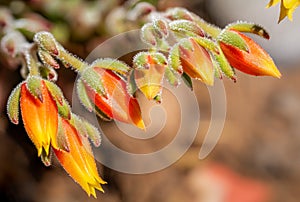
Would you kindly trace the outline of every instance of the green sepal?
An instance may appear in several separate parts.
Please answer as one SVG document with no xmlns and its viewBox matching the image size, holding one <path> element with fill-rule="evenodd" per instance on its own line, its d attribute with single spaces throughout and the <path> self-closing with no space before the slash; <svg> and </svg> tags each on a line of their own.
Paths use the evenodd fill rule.
<svg viewBox="0 0 300 202">
<path fill-rule="evenodd" d="M 180 83 L 179 79 L 176 72 L 169 66 L 171 65 L 167 65 L 165 71 L 165 77 L 170 84 L 174 86 L 178 86 Z"/>
<path fill-rule="evenodd" d="M 59 49 L 56 41 L 54 37 L 51 33 L 45 31 L 41 31 L 41 32 L 36 33 L 33 38 L 34 42 L 35 42 L 43 49 L 48 52 L 52 55 L 57 56 L 59 55 Z"/>
<path fill-rule="evenodd" d="M 100 146 L 101 142 L 101 136 L 99 130 L 94 126 L 92 124 L 85 120 L 83 120 L 83 125 L 84 123 L 87 133 L 87 134 L 90 140 L 92 141 L 93 145 L 97 147 Z"/>
<path fill-rule="evenodd" d="M 166 16 L 172 20 L 176 20 L 183 19 L 191 21 L 193 21 L 193 17 L 189 11 L 183 8 L 177 7 L 173 8 L 171 8 L 166 11 Z"/>
<path fill-rule="evenodd" d="M 212 53 L 212 55 L 216 61 L 219 67 L 224 74 L 226 76 L 234 81 L 236 81 L 236 75 L 234 70 L 230 64 L 229 63 L 221 49 L 219 49 L 219 54 L 216 54 Z"/>
<path fill-rule="evenodd" d="M 129 74 L 127 81 L 127 91 L 131 96 L 135 97 L 135 93 L 138 89 L 138 88 L 135 82 L 134 71 L 134 69 L 132 69 Z"/>
<path fill-rule="evenodd" d="M 80 79 L 78 79 L 76 83 L 77 94 L 82 105 L 90 112 L 92 112 L 94 108 L 93 104 L 92 103 L 87 94 L 83 81 Z"/>
<path fill-rule="evenodd" d="M 101 75 L 100 77 L 99 73 L 94 70 L 94 67 L 88 67 L 81 75 L 81 79 L 90 87 L 97 93 L 101 95 L 102 96 L 107 97 L 105 90 L 105 89 L 101 80 Z"/>
<path fill-rule="evenodd" d="M 40 66 L 39 70 L 40 72 L 41 77 L 50 81 L 55 82 L 56 82 L 58 77 L 57 73 L 52 67 L 48 66 L 49 67 L 44 66 Z"/>
<path fill-rule="evenodd" d="M 172 69 L 180 74 L 182 74 L 183 70 L 183 68 L 181 64 L 179 52 L 179 45 L 178 43 L 176 44 L 171 48 L 168 58 L 168 63 L 171 69 Z"/>
<path fill-rule="evenodd" d="M 154 59 L 157 64 L 162 65 L 167 65 L 167 58 L 161 53 L 157 52 L 153 52 L 153 54 L 151 51 L 150 55 L 152 58 L 153 59 Z"/>
<path fill-rule="evenodd" d="M 64 118 L 66 119 L 70 119 L 71 117 L 71 110 L 69 104 L 66 99 L 65 99 L 63 94 L 61 90 L 55 83 L 45 80 L 45 83 L 49 92 L 56 103 L 58 110 L 59 115 Z"/>
<path fill-rule="evenodd" d="M 154 19 L 153 22 L 153 27 L 161 33 L 162 33 L 162 34 L 164 38 L 168 37 L 169 32 L 168 29 L 168 25 L 166 21 L 162 19 Z"/>
<path fill-rule="evenodd" d="M 14 88 L 10 95 L 8 99 L 7 106 L 7 113 L 9 118 L 12 123 L 17 124 L 19 123 L 19 112 L 20 108 L 19 106 L 21 91 L 21 85 L 25 82 L 23 82 L 18 85 L 18 86 Z"/>
<path fill-rule="evenodd" d="M 58 127 L 57 138 L 56 142 L 57 140 L 57 145 L 59 148 L 60 149 L 65 151 L 68 152 L 70 151 L 70 146 L 68 140 L 66 136 L 66 132 L 62 124 L 62 121 L 60 117 L 58 120 Z"/>
<path fill-rule="evenodd" d="M 162 54 L 158 52 L 139 52 L 139 53 L 135 55 L 133 61 L 133 65 L 135 69 L 149 69 L 149 68 L 151 64 L 149 64 L 150 61 L 148 60 L 152 60 L 156 63 L 154 64 L 165 65 L 167 64 L 167 60 L 165 56 Z"/>
<path fill-rule="evenodd" d="M 98 59 L 93 62 L 90 66 L 91 67 L 98 67 L 114 71 L 122 75 L 126 75 L 131 68 L 125 63 L 119 60 L 110 58 L 105 58 L 103 59 Z"/>
<path fill-rule="evenodd" d="M 214 57 L 212 53 L 211 52 L 210 56 L 214 69 L 215 77 L 221 79 L 223 78 L 223 75 L 221 74 L 223 74 L 218 62 L 217 62 L 215 57 Z"/>
<path fill-rule="evenodd" d="M 59 65 L 55 59 L 46 51 L 40 48 L 38 50 L 38 55 L 44 66 L 45 65 L 47 67 L 57 69 L 59 69 L 60 66 Z"/>
<path fill-rule="evenodd" d="M 101 142 L 101 138 L 100 133 L 98 129 L 83 118 L 78 116 L 79 115 L 72 114 L 72 118 L 71 118 L 70 122 L 76 129 L 80 136 L 81 135 L 83 137 L 87 137 L 92 141 L 95 146 L 100 146 Z"/>
<path fill-rule="evenodd" d="M 255 34 L 262 37 L 266 39 L 270 39 L 270 35 L 268 33 L 262 26 L 252 23 L 245 22 L 241 21 L 236 21 L 238 22 L 232 23 L 230 24 L 225 27 L 225 29 L 230 30 L 235 30 L 237 31 L 250 33 Z"/>
<path fill-rule="evenodd" d="M 134 56 L 133 61 L 133 65 L 135 69 L 149 69 L 150 66 L 148 62 L 148 57 L 150 53 L 151 52 L 140 52 Z"/>
<path fill-rule="evenodd" d="M 220 42 L 222 42 L 238 48 L 243 51 L 249 52 L 248 46 L 247 45 L 243 38 L 238 34 L 236 32 L 227 30 L 228 29 L 223 29 L 219 35 L 217 39 Z"/>
<path fill-rule="evenodd" d="M 158 33 L 155 33 L 154 28 L 152 23 L 148 23 L 144 25 L 141 29 L 141 38 L 143 42 L 151 46 L 156 46 L 157 44 L 157 38 L 156 34 Z"/>
<path fill-rule="evenodd" d="M 215 54 L 219 54 L 219 46 L 213 41 L 207 38 L 201 37 L 193 37 L 193 38 L 199 45 L 208 50 L 215 53 Z"/>
<path fill-rule="evenodd" d="M 51 165 L 51 160 L 52 152 L 50 147 L 50 150 L 48 154 L 46 153 L 44 149 L 43 149 L 40 157 L 43 164 L 48 167 L 49 166 Z"/>
<path fill-rule="evenodd" d="M 181 76 L 182 79 L 187 86 L 189 88 L 191 89 L 189 90 L 193 90 L 193 85 L 191 77 L 189 76 L 184 72 L 183 72 Z"/>
<path fill-rule="evenodd" d="M 84 124 L 83 123 L 81 118 L 73 113 L 72 112 L 70 122 L 76 129 L 79 134 L 80 135 L 84 137 L 87 137 L 87 132 Z"/>
<path fill-rule="evenodd" d="M 188 36 L 194 37 L 201 36 L 203 37 L 204 36 L 204 32 L 195 22 L 187 20 L 176 20 L 169 23 L 170 30 L 171 30 L 176 33 L 181 34 Z"/>
<path fill-rule="evenodd" d="M 34 97 L 38 99 L 42 102 L 43 102 L 42 87 L 42 79 L 40 77 L 36 76 L 29 76 L 26 81 L 26 86 L 29 91 Z"/>
</svg>

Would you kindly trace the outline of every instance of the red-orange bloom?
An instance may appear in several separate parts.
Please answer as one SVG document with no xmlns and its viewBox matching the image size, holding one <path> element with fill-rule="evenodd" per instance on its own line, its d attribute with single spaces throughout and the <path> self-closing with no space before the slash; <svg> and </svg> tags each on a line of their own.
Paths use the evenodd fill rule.
<svg viewBox="0 0 300 202">
<path fill-rule="evenodd" d="M 93 154 L 88 140 L 86 137 L 80 136 L 76 130 L 67 120 L 61 119 L 62 126 L 63 132 L 66 138 L 68 146 L 68 151 L 52 148 L 55 154 L 59 161 L 66 171 L 86 192 L 90 197 L 91 193 L 96 199 L 96 194 L 95 189 L 105 192 L 104 191 L 100 184 L 106 184 L 106 182 L 102 180 L 99 176 Z"/>
<path fill-rule="evenodd" d="M 95 71 L 101 76 L 101 80 L 107 95 L 103 96 L 95 92 L 89 85 L 85 84 L 86 89 L 88 96 L 98 109 L 102 112 L 107 116 L 116 120 L 127 123 L 131 123 L 142 129 L 146 128 L 142 119 L 140 107 L 136 99 L 131 96 L 127 91 L 126 84 L 124 80 L 120 78 L 120 77 L 110 70 L 105 69 L 97 67 L 94 67 Z"/>
<path fill-rule="evenodd" d="M 191 78 L 199 79 L 200 80 L 204 83 L 208 85 L 213 85 L 214 81 L 214 69 L 209 53 L 202 47 L 192 38 L 188 39 L 192 45 L 193 50 L 189 50 L 185 48 L 180 45 L 179 48 L 179 53 L 181 64 L 183 68 L 183 71 L 188 74 Z"/>
<path fill-rule="evenodd" d="M 50 144 L 57 148 L 56 138 L 58 125 L 58 110 L 55 102 L 51 96 L 43 80 L 41 83 L 41 89 L 42 101 L 36 97 L 33 96 L 27 88 L 25 83 L 22 84 L 21 89 L 20 105 L 22 118 L 23 120 L 24 126 L 28 135 L 36 147 L 38 151 L 38 156 L 40 156 L 43 150 L 45 151 L 48 156 Z"/>
<path fill-rule="evenodd" d="M 279 78 L 281 77 L 281 74 L 274 63 L 274 62 L 267 52 L 254 41 L 250 38 L 243 34 L 234 30 L 230 31 L 235 32 L 243 38 L 247 45 L 249 50 L 248 52 L 242 50 L 237 47 L 227 44 L 223 42 L 220 42 L 220 46 L 230 64 L 235 68 L 243 72 L 251 75 L 262 76 L 271 76 Z"/>
</svg>

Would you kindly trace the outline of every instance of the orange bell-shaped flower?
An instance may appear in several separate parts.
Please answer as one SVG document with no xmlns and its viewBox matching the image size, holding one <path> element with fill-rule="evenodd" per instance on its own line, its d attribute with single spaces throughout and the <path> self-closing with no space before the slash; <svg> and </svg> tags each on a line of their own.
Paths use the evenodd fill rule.
<svg viewBox="0 0 300 202">
<path fill-rule="evenodd" d="M 91 101 L 97 108 L 99 110 L 103 113 L 108 117 L 122 122 L 133 124 L 142 129 L 146 128 L 142 119 L 140 107 L 136 99 L 130 95 L 127 91 L 126 85 L 125 81 L 118 76 L 113 71 L 97 67 L 93 69 L 100 75 L 103 86 L 106 92 L 106 96 L 101 95 L 94 90 L 85 82 L 85 86 L 87 94 Z"/>
<path fill-rule="evenodd" d="M 281 78 L 281 74 L 277 68 L 269 54 L 260 46 L 257 43 L 247 36 L 239 32 L 234 30 L 229 30 L 236 33 L 244 40 L 248 47 L 248 51 L 241 50 L 239 48 L 221 41 L 220 42 L 220 46 L 231 66 L 243 72 L 251 75 L 260 76 L 272 76 L 277 78 Z"/>
<path fill-rule="evenodd" d="M 104 191 L 100 184 L 106 184 L 106 182 L 101 179 L 98 173 L 91 147 L 87 138 L 79 135 L 75 127 L 70 124 L 68 120 L 61 119 L 62 132 L 67 142 L 68 151 L 61 149 L 57 149 L 53 148 L 53 150 L 60 163 L 64 168 L 69 175 L 83 188 L 89 196 L 92 195 L 96 198 L 96 194 L 95 189 L 105 192 Z"/>
<path fill-rule="evenodd" d="M 198 79 L 204 83 L 208 85 L 213 85 L 214 81 L 214 69 L 209 53 L 192 38 L 188 39 L 191 45 L 191 50 L 188 49 L 181 45 L 179 45 L 179 54 L 182 67 L 184 72 L 190 76 L 192 78 Z"/>
<path fill-rule="evenodd" d="M 57 148 L 56 140 L 58 124 L 58 111 L 57 106 L 55 102 L 51 96 L 43 80 L 40 84 L 41 94 L 41 99 L 31 94 L 26 85 L 26 82 L 23 83 L 21 87 L 20 104 L 21 114 L 26 132 L 36 147 L 38 151 L 38 156 L 40 156 L 43 150 L 44 150 L 48 156 L 50 144 Z"/>
</svg>

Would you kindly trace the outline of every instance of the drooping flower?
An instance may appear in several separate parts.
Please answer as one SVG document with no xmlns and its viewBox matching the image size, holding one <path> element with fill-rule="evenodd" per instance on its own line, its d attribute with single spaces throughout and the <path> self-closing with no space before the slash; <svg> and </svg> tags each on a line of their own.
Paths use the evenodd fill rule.
<svg viewBox="0 0 300 202">
<path fill-rule="evenodd" d="M 49 152 L 50 143 L 56 147 L 56 139 L 58 123 L 58 111 L 57 106 L 55 102 L 51 96 L 44 82 L 45 81 L 41 81 L 40 88 L 41 91 L 40 98 L 36 97 L 31 93 L 27 87 L 26 82 L 21 85 L 20 106 L 22 118 L 26 132 L 36 147 L 38 151 L 38 156 L 40 156 L 43 150 L 48 154 Z"/>
<path fill-rule="evenodd" d="M 197 79 L 208 85 L 213 85 L 214 81 L 214 67 L 211 59 L 209 54 L 206 49 L 199 45 L 194 38 L 188 38 L 182 40 L 176 45 L 172 48 L 169 60 L 173 68 L 178 70 L 176 71 L 180 73 L 185 72 L 188 76 L 192 78 Z"/>
<path fill-rule="evenodd" d="M 71 125 L 69 121 L 61 118 L 61 128 L 60 132 L 64 134 L 60 136 L 64 136 L 66 141 L 66 149 L 60 149 L 52 148 L 55 154 L 60 163 L 66 171 L 86 192 L 89 196 L 92 195 L 96 198 L 96 189 L 104 192 L 103 187 L 102 189 L 101 184 L 106 184 L 106 182 L 99 176 L 94 158 L 91 147 L 87 138 L 88 137 L 81 136 L 73 125 Z"/>
<path fill-rule="evenodd" d="M 79 96 L 83 103 L 87 103 L 87 100 L 83 98 L 86 94 L 88 98 L 90 103 L 95 106 L 97 113 L 101 116 L 108 119 L 114 119 L 126 123 L 133 124 L 142 129 L 146 128 L 142 119 L 140 107 L 136 99 L 129 94 L 127 90 L 125 81 L 117 74 L 110 70 L 99 67 L 94 67 L 89 71 L 94 71 L 99 77 L 102 87 L 105 92 L 104 94 L 98 93 L 92 86 L 94 85 L 83 79 L 78 82 L 79 88 Z M 80 86 L 81 81 L 83 83 L 85 92 L 82 92 L 82 88 Z M 90 105 L 89 103 L 84 105 Z"/>
<path fill-rule="evenodd" d="M 220 40 L 220 46 L 224 54 L 229 62 L 231 66 L 243 72 L 251 75 L 262 76 L 272 76 L 277 78 L 281 78 L 281 74 L 274 63 L 273 59 L 270 56 L 266 51 L 253 40 L 247 36 L 239 32 L 234 30 L 229 31 L 237 34 L 243 39 L 247 46 L 248 51 L 242 50 L 239 48 Z"/>
<path fill-rule="evenodd" d="M 153 99 L 158 101 L 159 102 L 161 101 L 162 85 L 163 80 L 167 62 L 166 58 L 160 53 L 140 52 L 142 53 L 137 54 L 134 59 L 133 62 L 135 67 L 134 72 L 134 78 L 137 88 L 141 90 L 141 92 L 145 95 L 148 100 L 152 100 Z"/>
</svg>

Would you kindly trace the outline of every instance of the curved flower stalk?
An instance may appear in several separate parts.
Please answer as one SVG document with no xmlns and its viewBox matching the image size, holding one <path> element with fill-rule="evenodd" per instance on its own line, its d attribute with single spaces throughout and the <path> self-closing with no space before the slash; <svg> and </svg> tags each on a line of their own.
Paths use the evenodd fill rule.
<svg viewBox="0 0 300 202">
<path fill-rule="evenodd" d="M 61 90 L 53 81 L 55 81 L 51 75 L 51 70 L 60 67 L 48 52 L 41 52 L 42 50 L 34 45 L 25 43 L 22 48 L 14 50 L 16 55 L 21 57 L 23 65 L 27 68 L 28 72 L 26 80 L 20 83 L 12 92 L 8 100 L 7 107 L 8 116 L 14 124 L 19 124 L 19 112 L 21 116 L 26 131 L 29 137 L 37 149 L 38 155 L 46 166 L 51 165 L 51 157 L 53 152 L 65 169 L 76 182 L 90 195 L 96 196 L 95 189 L 103 191 L 101 184 L 106 184 L 99 176 L 88 139 L 91 139 L 95 146 L 99 146 L 101 141 L 99 131 L 88 122 L 71 113 L 70 107 L 68 103 L 65 99 Z M 42 61 L 38 61 L 37 53 L 39 55 Z M 53 53 L 56 50 L 52 49 Z"/>
<path fill-rule="evenodd" d="M 90 111 L 95 112 L 98 116 L 104 120 L 109 120 L 114 119 L 126 123 L 133 124 L 142 129 L 145 128 L 141 113 L 140 107 L 136 99 L 128 93 L 125 80 L 122 77 L 126 75 L 131 68 L 124 63 L 117 60 L 113 60 L 109 58 L 96 60 L 90 65 L 77 58 L 64 49 L 49 32 L 40 32 L 35 35 L 34 39 L 37 44 L 39 44 L 41 50 L 47 52 L 50 58 L 55 58 L 63 62 L 67 67 L 71 67 L 79 73 L 80 77 L 77 83 L 76 82 L 78 96 L 82 104 Z"/>
<path fill-rule="evenodd" d="M 236 82 L 236 69 L 251 75 L 280 77 L 281 75 L 274 62 L 267 52 L 252 39 L 242 33 L 253 33 L 269 40 L 269 34 L 260 26 L 252 23 L 240 22 L 232 23 L 221 29 L 206 22 L 196 15 L 182 8 L 173 8 L 163 12 L 158 12 L 152 7 L 144 3 L 127 13 L 133 19 L 143 15 L 143 20 L 148 20 L 141 29 L 141 38 L 150 48 L 138 53 L 133 58 L 132 67 L 118 60 L 109 58 L 99 59 L 89 64 L 65 50 L 62 45 L 58 43 L 51 33 L 44 31 L 35 33 L 33 37 L 33 43 L 28 43 L 19 31 L 10 36 L 7 32 L 1 41 L 1 48 L 4 53 L 15 59 L 22 64 L 22 75 L 25 80 L 14 89 L 9 98 L 7 106 L 8 116 L 13 123 L 18 124 L 20 110 L 26 132 L 36 147 L 43 162 L 47 166 L 51 164 L 51 153 L 54 153 L 66 171 L 83 189 L 89 195 L 96 197 L 96 190 L 103 191 L 101 185 L 106 183 L 98 174 L 89 139 L 93 142 L 95 146 L 99 146 L 101 141 L 99 131 L 87 121 L 73 114 L 59 87 L 54 83 L 57 79 L 56 69 L 63 67 L 75 70 L 79 75 L 76 85 L 77 93 L 82 104 L 89 111 L 95 113 L 104 120 L 115 120 L 134 125 L 141 129 L 145 129 L 141 109 L 135 94 L 139 90 L 149 100 L 153 100 L 160 103 L 162 99 L 162 86 L 165 78 L 171 85 L 178 86 L 182 79 L 189 89 L 193 89 L 193 79 L 199 80 L 206 85 L 213 85 L 215 77 L 221 79 L 225 76 Z"/>
<path fill-rule="evenodd" d="M 293 19 L 293 14 L 296 8 L 300 5 L 300 1 L 298 0 L 270 0 L 270 1 L 266 7 L 268 8 L 272 6 L 277 5 L 280 1 L 280 13 L 278 21 L 278 23 L 281 22 L 286 16 L 291 22 Z"/>
</svg>

